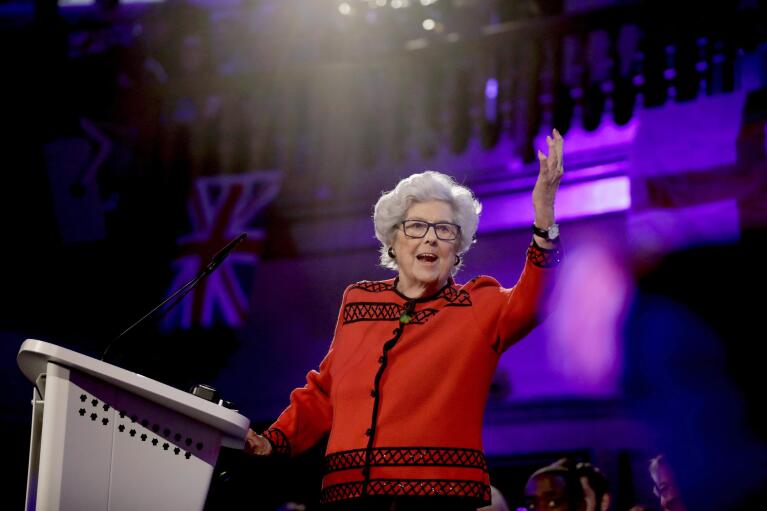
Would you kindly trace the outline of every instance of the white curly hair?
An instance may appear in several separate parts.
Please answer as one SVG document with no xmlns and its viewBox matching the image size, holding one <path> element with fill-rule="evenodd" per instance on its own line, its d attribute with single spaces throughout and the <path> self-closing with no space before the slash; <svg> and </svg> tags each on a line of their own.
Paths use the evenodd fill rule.
<svg viewBox="0 0 767 511">
<path fill-rule="evenodd" d="M 458 240 L 457 254 L 461 255 L 467 252 L 473 243 L 482 207 L 470 189 L 457 183 L 452 177 L 435 171 L 425 171 L 402 179 L 393 190 L 383 193 L 374 208 L 373 216 L 376 238 L 381 242 L 380 255 L 380 265 L 386 268 L 398 270 L 396 260 L 390 257 L 388 252 L 394 240 L 398 226 L 404 219 L 409 208 L 415 203 L 437 200 L 448 202 L 453 212 L 453 222 L 461 226 L 461 234 Z M 456 274 L 462 263 L 452 268 L 452 273 Z"/>
</svg>

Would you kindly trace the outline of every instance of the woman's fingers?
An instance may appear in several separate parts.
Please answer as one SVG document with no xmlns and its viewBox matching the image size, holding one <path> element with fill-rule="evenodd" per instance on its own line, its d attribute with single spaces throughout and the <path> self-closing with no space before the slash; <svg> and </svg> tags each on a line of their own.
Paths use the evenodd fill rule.
<svg viewBox="0 0 767 511">
<path fill-rule="evenodd" d="M 552 135 L 547 135 L 546 140 L 548 151 L 548 155 L 545 156 L 547 166 L 547 170 L 551 171 L 552 173 L 561 174 L 563 169 L 563 138 L 559 132 L 555 129 L 552 130 Z M 542 153 L 539 150 L 539 160 Z"/>
<path fill-rule="evenodd" d="M 546 140 L 548 148 L 548 155 L 547 157 L 548 161 L 549 169 L 552 170 L 556 169 L 558 165 L 557 152 L 555 142 L 552 137 L 547 135 Z"/>
<path fill-rule="evenodd" d="M 245 450 L 251 454 L 258 455 L 269 455 L 271 452 L 271 445 L 266 438 L 258 434 L 251 429 L 247 433 L 245 441 Z"/>
<path fill-rule="evenodd" d="M 539 181 L 542 186 L 555 192 L 563 173 L 563 163 L 562 159 L 563 151 L 563 138 L 557 130 L 553 128 L 552 135 L 546 136 L 548 154 L 544 154 L 540 149 L 537 154 L 540 164 Z"/>
<path fill-rule="evenodd" d="M 539 149 L 537 154 L 540 164 L 540 173 L 543 174 L 548 170 L 548 159 L 544 153 L 540 150 Z"/>
<path fill-rule="evenodd" d="M 557 129 L 553 129 L 553 133 L 555 142 L 556 152 L 560 170 L 563 168 L 563 138 Z"/>
</svg>

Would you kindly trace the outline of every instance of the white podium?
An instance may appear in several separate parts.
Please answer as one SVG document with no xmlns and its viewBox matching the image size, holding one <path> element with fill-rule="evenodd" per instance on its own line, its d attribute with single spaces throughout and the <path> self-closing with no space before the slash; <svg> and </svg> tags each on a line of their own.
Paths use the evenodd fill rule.
<svg viewBox="0 0 767 511">
<path fill-rule="evenodd" d="M 42 341 L 29 339 L 22 344 L 17 359 L 22 372 L 35 384 L 27 487 L 26 510 L 60 511 L 189 511 L 203 508 L 220 447 L 242 448 L 250 420 L 236 412 L 159 382 L 64 348 Z"/>
</svg>

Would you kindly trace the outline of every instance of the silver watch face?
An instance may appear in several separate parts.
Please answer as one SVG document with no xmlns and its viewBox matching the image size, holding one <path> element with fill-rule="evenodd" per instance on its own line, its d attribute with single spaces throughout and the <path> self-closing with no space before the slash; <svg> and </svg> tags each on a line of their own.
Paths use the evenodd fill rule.
<svg viewBox="0 0 767 511">
<path fill-rule="evenodd" d="M 556 240 L 559 236 L 559 228 L 558 224 L 555 223 L 550 226 L 547 231 L 548 235 L 547 238 L 550 240 Z"/>
</svg>

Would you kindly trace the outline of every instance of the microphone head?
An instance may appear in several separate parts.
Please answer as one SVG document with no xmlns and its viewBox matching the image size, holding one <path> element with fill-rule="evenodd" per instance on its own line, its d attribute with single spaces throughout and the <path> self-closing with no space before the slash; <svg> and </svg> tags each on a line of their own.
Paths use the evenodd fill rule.
<svg viewBox="0 0 767 511">
<path fill-rule="evenodd" d="M 243 232 L 231 241 L 216 254 L 212 257 L 211 263 L 216 265 L 223 261 L 235 248 L 236 246 L 247 238 L 247 234 Z"/>
</svg>

